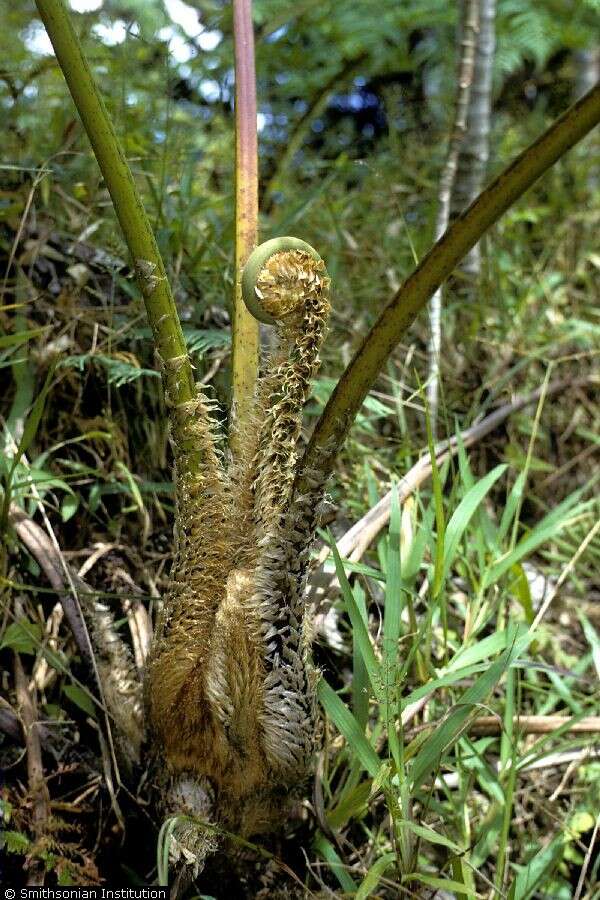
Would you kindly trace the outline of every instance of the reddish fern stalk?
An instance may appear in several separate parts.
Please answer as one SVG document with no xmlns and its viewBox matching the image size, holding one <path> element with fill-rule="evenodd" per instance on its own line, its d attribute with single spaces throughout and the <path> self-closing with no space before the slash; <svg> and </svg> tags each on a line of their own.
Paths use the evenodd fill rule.
<svg viewBox="0 0 600 900">
<path fill-rule="evenodd" d="M 258 371 L 259 337 L 258 323 L 245 307 L 241 293 L 241 272 L 257 241 L 258 199 L 258 173 L 257 118 L 254 43 L 251 0 L 233 0 L 235 59 L 235 114 L 236 136 L 235 191 L 235 277 L 232 346 L 232 428 L 230 441 L 234 452 L 238 456 L 240 435 L 251 411 Z"/>
</svg>

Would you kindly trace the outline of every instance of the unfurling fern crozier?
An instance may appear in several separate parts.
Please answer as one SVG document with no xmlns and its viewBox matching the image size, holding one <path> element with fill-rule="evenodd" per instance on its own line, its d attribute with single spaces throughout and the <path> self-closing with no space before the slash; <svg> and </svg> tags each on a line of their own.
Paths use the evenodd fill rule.
<svg viewBox="0 0 600 900">
<path fill-rule="evenodd" d="M 314 680 L 309 663 L 310 628 L 306 620 L 304 581 L 320 496 L 318 489 L 311 499 L 313 514 L 306 516 L 306 498 L 292 499 L 303 410 L 317 368 L 327 320 L 329 280 L 322 260 L 307 244 L 291 237 L 262 244 L 250 257 L 241 281 L 245 301 L 253 315 L 275 326 L 278 343 L 258 381 L 252 421 L 243 426 L 240 457 L 228 470 L 216 450 L 217 438 L 205 398 L 200 395 L 194 409 L 174 411 L 178 427 L 173 435 L 177 486 L 177 552 L 146 678 L 146 705 L 150 728 L 159 747 L 168 786 L 167 812 L 174 813 L 185 795 L 185 811 L 202 810 L 205 817 L 215 816 L 224 827 L 247 835 L 271 828 L 285 811 L 285 799 L 303 788 L 314 748 L 315 720 Z M 202 456 L 201 465 L 188 465 L 191 451 Z"/>
</svg>

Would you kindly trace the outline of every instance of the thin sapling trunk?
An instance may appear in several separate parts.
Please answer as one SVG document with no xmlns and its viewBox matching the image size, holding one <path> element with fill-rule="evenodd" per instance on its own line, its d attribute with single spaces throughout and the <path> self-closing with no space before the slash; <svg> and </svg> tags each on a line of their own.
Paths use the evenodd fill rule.
<svg viewBox="0 0 600 900">
<path fill-rule="evenodd" d="M 452 214 L 457 215 L 469 206 L 481 191 L 487 173 L 491 127 L 493 76 L 495 45 L 496 0 L 477 0 L 479 7 L 479 26 L 477 35 L 474 68 L 468 113 L 467 130 L 460 152 L 452 200 Z M 464 295 L 469 298 L 473 296 L 473 289 L 481 271 L 481 248 L 478 242 L 467 254 L 460 265 L 460 271 L 466 282 Z"/>
<path fill-rule="evenodd" d="M 451 127 L 446 160 L 441 177 L 438 201 L 439 205 L 436 223 L 435 240 L 439 240 L 447 229 L 450 217 L 451 196 L 457 169 L 460 150 L 465 136 L 474 67 L 476 40 L 479 23 L 479 0 L 465 0 L 462 6 L 463 14 L 460 30 L 460 48 L 457 78 L 457 90 L 454 119 Z M 435 291 L 431 301 L 430 313 L 429 365 L 427 394 L 433 434 L 436 435 L 439 397 L 440 359 L 442 341 L 441 328 L 442 286 Z"/>
</svg>

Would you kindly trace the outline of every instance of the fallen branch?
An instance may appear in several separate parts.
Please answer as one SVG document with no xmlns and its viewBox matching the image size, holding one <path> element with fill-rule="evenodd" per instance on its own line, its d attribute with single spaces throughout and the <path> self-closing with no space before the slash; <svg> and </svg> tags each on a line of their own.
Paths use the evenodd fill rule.
<svg viewBox="0 0 600 900">
<path fill-rule="evenodd" d="M 44 530 L 31 519 L 26 514 L 20 507 L 12 503 L 9 512 L 9 521 L 21 541 L 34 558 L 46 576 L 50 584 L 60 598 L 65 615 L 79 651 L 94 673 L 99 684 L 99 678 L 95 662 L 93 650 L 89 634 L 76 591 L 71 591 L 65 576 L 64 565 L 52 542 Z M 81 587 L 84 592 L 90 590 L 82 579 L 71 573 L 72 587 Z"/>
<path fill-rule="evenodd" d="M 16 713 L 8 705 L 0 707 L 0 731 L 16 743 L 24 743 L 25 739 L 24 724 Z M 50 730 L 44 725 L 38 722 L 36 727 L 39 739 L 43 747 L 50 744 L 52 737 Z"/>
<path fill-rule="evenodd" d="M 571 721 L 568 717 L 561 716 L 525 715 L 515 717 L 513 723 L 514 730 L 526 734 L 546 734 L 551 733 L 567 725 L 566 731 L 570 733 L 600 733 L 600 716 L 593 716 Z M 497 734 L 502 730 L 503 724 L 501 719 L 493 716 L 481 716 L 475 720 L 469 729 L 469 733 L 479 736 L 492 735 Z"/>
<path fill-rule="evenodd" d="M 590 748 L 577 751 L 569 751 L 550 754 L 518 768 L 519 775 L 540 769 L 557 768 L 563 765 L 576 765 L 600 758 L 600 751 Z M 459 787 L 461 775 L 457 772 L 451 772 L 437 777 L 435 784 L 436 788 L 444 787 L 452 789 Z M 501 763 L 497 761 L 492 764 L 496 772 L 501 772 Z"/>
</svg>

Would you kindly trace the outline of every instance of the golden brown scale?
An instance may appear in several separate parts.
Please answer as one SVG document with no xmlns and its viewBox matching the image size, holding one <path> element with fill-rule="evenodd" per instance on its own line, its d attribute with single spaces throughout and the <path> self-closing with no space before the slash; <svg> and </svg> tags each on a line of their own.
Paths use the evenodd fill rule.
<svg viewBox="0 0 600 900">
<path fill-rule="evenodd" d="M 146 702 L 149 724 L 163 749 L 167 761 L 198 742 L 198 735 L 207 732 L 197 726 L 210 720 L 211 714 L 204 699 L 204 679 L 215 615 L 226 590 L 226 568 L 231 555 L 231 537 L 227 511 L 228 503 L 227 481 L 215 450 L 214 428 L 202 399 L 198 399 L 194 414 L 184 436 L 178 441 L 174 438 L 177 496 L 177 518 L 176 551 L 169 588 L 157 626 L 146 673 Z M 203 451 L 203 472 L 199 475 L 192 474 L 186 452 L 182 448 L 192 437 L 194 447 Z"/>
<path fill-rule="evenodd" d="M 171 577 L 148 666 L 146 681 L 146 711 L 153 744 L 162 749 L 156 766 L 164 768 L 165 811 L 169 814 L 185 811 L 206 819 L 218 814 L 220 825 L 248 836 L 271 827 L 285 814 L 287 798 L 294 784 L 303 785 L 314 744 L 314 680 L 308 668 L 308 633 L 305 627 L 303 570 L 296 562 L 305 550 L 306 535 L 295 527 L 290 503 L 303 408 L 315 373 L 328 310 L 327 291 L 329 282 L 322 261 L 297 249 L 272 255 L 258 275 L 256 294 L 266 311 L 277 319 L 279 345 L 259 381 L 254 416 L 245 436 L 242 458 L 228 475 L 216 450 L 215 430 L 203 397 L 199 396 L 190 420 L 189 409 L 175 411 L 183 425 L 172 434 L 176 461 L 178 541 Z M 188 826 L 175 835 L 186 852 L 200 858 L 211 842 Z M 189 447 L 203 456 L 199 475 L 192 472 Z"/>
</svg>

